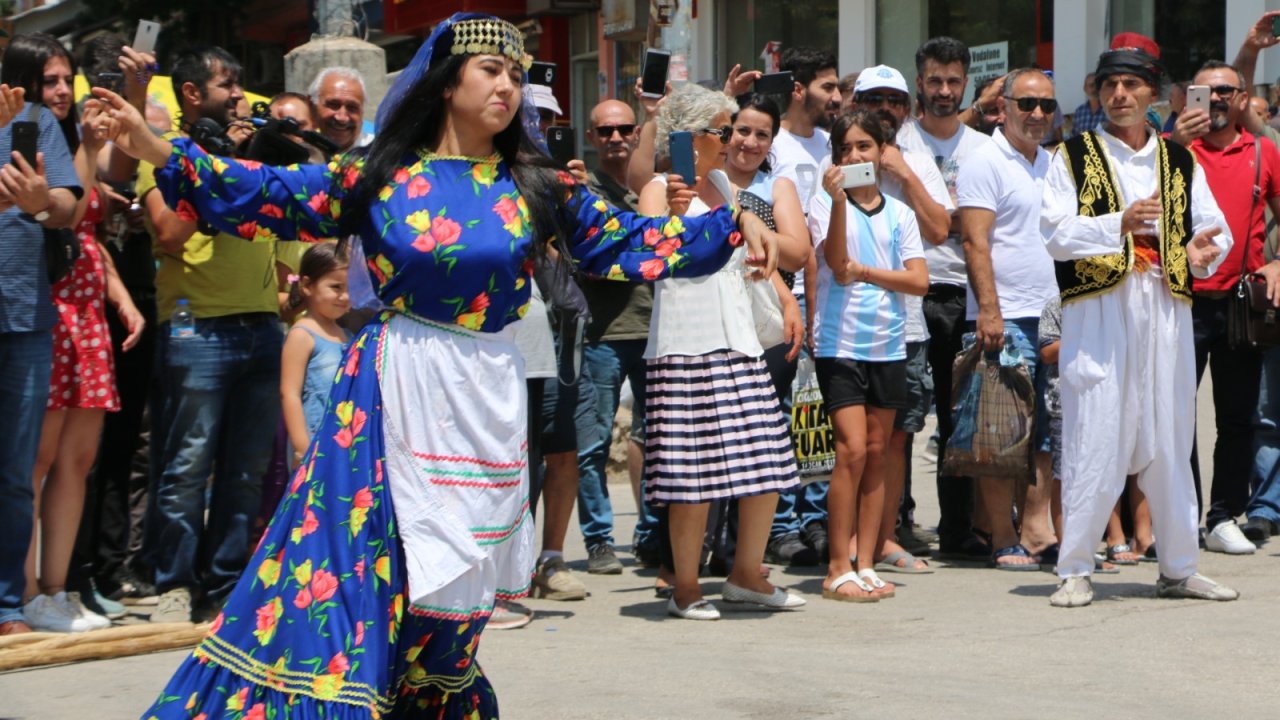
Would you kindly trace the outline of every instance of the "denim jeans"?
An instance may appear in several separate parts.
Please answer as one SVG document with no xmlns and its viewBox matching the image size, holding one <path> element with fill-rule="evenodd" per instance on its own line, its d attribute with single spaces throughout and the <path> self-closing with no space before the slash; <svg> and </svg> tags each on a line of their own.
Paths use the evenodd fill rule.
<svg viewBox="0 0 1280 720">
<path fill-rule="evenodd" d="M 1262 357 L 1258 351 L 1250 348 L 1232 348 L 1227 339 L 1227 313 L 1232 300 L 1194 297 L 1192 307 L 1197 386 L 1208 364 L 1212 379 L 1217 437 L 1213 452 L 1213 476 L 1205 525 L 1210 529 L 1245 512 L 1248 503 L 1251 460 L 1254 456 L 1254 415 L 1258 408 Z M 1197 447 L 1193 444 L 1190 462 L 1198 499 L 1203 506 Z"/>
<path fill-rule="evenodd" d="M 156 366 L 162 375 L 164 402 L 158 425 L 164 429 L 153 505 L 155 513 L 156 588 L 162 592 L 179 587 L 202 588 L 207 598 L 218 600 L 228 595 L 248 561 L 252 526 L 259 510 L 261 479 L 270 459 L 275 427 L 280 413 L 279 384 L 282 335 L 274 318 L 257 321 L 216 318 L 197 320 L 195 336 L 170 338 L 168 323 L 161 324 Z M 206 526 L 206 487 L 211 474 L 213 478 Z"/>
<path fill-rule="evenodd" d="M 0 333 L 0 368 L 5 378 L 0 384 L 0 480 L 0 623 L 22 620 L 22 599 L 26 583 L 24 565 L 31 537 L 33 521 L 33 494 L 32 477 L 49 390 L 52 361 L 52 334 L 47 331 Z"/>
<path fill-rule="evenodd" d="M 647 341 L 642 339 L 586 343 L 583 352 L 583 376 L 595 386 L 596 418 L 605 431 L 596 435 L 592 441 L 579 446 L 579 473 L 578 516 L 585 545 L 589 548 L 600 543 L 613 543 L 614 518 L 608 490 L 606 471 L 614 419 L 618 409 L 623 380 L 629 382 L 633 397 L 633 426 L 643 427 L 646 380 L 646 365 L 643 354 Z M 635 531 L 636 544 L 650 543 L 659 522 L 652 511 L 642 499 Z"/>
<path fill-rule="evenodd" d="M 1270 348 L 1263 357 L 1257 421 L 1253 438 L 1254 448 L 1253 494 L 1248 502 L 1246 514 L 1249 518 L 1259 517 L 1274 522 L 1280 522 L 1280 348 Z"/>
</svg>

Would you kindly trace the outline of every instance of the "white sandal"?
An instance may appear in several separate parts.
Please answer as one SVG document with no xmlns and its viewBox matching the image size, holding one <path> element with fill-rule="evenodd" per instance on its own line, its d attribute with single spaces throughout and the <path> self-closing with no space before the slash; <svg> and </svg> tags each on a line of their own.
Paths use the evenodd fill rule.
<svg viewBox="0 0 1280 720">
<path fill-rule="evenodd" d="M 858 577 L 867 584 L 871 586 L 872 590 L 879 598 L 891 598 L 895 596 L 896 592 L 894 588 L 890 588 L 888 583 L 879 578 L 874 569 L 865 569 L 857 573 Z"/>
<path fill-rule="evenodd" d="M 824 599 L 828 599 L 845 602 L 868 603 L 879 602 L 880 596 L 873 594 L 875 589 L 860 578 L 857 573 L 850 571 L 834 579 L 829 589 L 824 587 L 822 593 Z M 839 593 L 839 588 L 848 583 L 854 584 L 868 595 L 850 595 Z"/>
</svg>

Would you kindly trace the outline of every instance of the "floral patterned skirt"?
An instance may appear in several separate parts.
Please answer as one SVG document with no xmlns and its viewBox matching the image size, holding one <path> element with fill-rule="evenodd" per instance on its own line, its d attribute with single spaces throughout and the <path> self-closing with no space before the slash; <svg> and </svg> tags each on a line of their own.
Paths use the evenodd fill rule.
<svg viewBox="0 0 1280 720">
<path fill-rule="evenodd" d="M 364 329 L 349 347 L 324 420 L 246 570 L 205 639 L 184 662 L 144 718 L 216 720 L 414 718 L 488 720 L 498 717 L 496 697 L 475 659 L 478 641 L 497 597 L 522 597 L 532 573 L 532 528 L 527 509 L 527 471 L 522 456 L 489 458 L 459 456 L 457 449 L 469 441 L 478 454 L 500 443 L 523 450 L 525 414 L 518 356 L 506 357 L 503 336 L 469 333 L 388 313 Z M 401 396 L 411 375 L 422 388 L 474 388 L 465 360 L 474 364 L 478 351 L 490 359 L 489 391 L 508 397 L 511 407 L 488 408 L 483 401 L 457 404 L 457 398 L 440 398 L 427 417 L 444 431 L 423 439 L 412 394 Z M 475 545 L 465 562 L 418 558 L 408 525 L 422 524 L 423 508 L 436 508 L 456 526 L 469 528 Z M 392 500 L 393 493 L 419 505 L 402 513 Z M 515 519 L 492 517 L 493 508 L 519 508 Z M 431 592 L 411 600 L 410 575 L 417 573 L 412 584 Z M 510 387 L 492 387 L 501 368 Z M 423 467 L 405 469 L 403 458 L 417 459 Z M 419 496 L 412 495 L 430 480 L 439 480 Z M 422 447 L 396 446 L 402 436 Z M 502 519 L 505 530 L 495 533 L 494 521 Z M 400 358 L 411 348 L 422 354 Z"/>
</svg>

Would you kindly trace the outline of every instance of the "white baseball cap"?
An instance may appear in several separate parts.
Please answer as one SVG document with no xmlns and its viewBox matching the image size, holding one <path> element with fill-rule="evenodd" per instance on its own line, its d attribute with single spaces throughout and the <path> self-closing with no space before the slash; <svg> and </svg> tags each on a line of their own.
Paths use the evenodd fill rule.
<svg viewBox="0 0 1280 720">
<path fill-rule="evenodd" d="M 903 75 L 895 69 L 884 64 L 865 69 L 858 76 L 855 86 L 855 94 L 877 89 L 889 89 L 909 94 L 908 86 Z"/>
<path fill-rule="evenodd" d="M 540 109 L 550 110 L 558 116 L 562 116 L 563 112 L 550 87 L 532 83 L 527 86 L 535 106 Z"/>
</svg>

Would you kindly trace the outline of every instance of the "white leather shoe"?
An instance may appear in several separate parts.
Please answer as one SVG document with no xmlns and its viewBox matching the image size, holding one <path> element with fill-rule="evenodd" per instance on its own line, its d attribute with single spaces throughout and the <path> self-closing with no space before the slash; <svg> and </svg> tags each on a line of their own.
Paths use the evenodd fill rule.
<svg viewBox="0 0 1280 720">
<path fill-rule="evenodd" d="M 1257 549 L 1255 545 L 1246 538 L 1237 524 L 1232 519 L 1217 524 L 1205 537 L 1205 548 L 1211 551 L 1229 554 L 1253 554 Z"/>
<path fill-rule="evenodd" d="M 685 619 L 707 621 L 717 621 L 721 617 L 717 608 L 710 602 L 704 599 L 691 603 L 687 608 L 681 609 L 673 597 L 668 600 L 667 607 L 668 614 L 674 617 Z"/>
<path fill-rule="evenodd" d="M 721 593 L 724 601 L 730 603 L 741 603 L 757 605 L 767 609 L 796 609 L 807 604 L 804 599 L 781 588 L 775 587 L 773 593 L 769 594 L 762 593 L 742 588 L 727 581 L 723 584 Z"/>
</svg>

